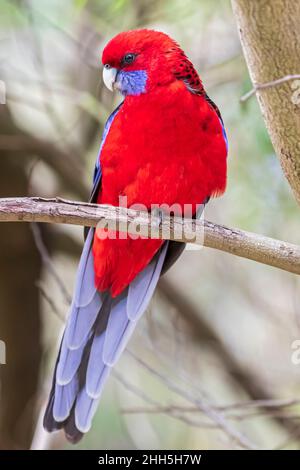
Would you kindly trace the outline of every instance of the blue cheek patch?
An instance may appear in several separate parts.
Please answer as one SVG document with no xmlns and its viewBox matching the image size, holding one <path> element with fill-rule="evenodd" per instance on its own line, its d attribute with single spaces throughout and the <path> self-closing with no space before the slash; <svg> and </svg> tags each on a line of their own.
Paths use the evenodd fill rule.
<svg viewBox="0 0 300 470">
<path fill-rule="evenodd" d="M 123 95 L 138 95 L 145 92 L 146 89 L 147 75 L 146 71 L 141 70 L 139 71 L 119 71 L 117 79 L 120 85 L 120 88 Z"/>
</svg>

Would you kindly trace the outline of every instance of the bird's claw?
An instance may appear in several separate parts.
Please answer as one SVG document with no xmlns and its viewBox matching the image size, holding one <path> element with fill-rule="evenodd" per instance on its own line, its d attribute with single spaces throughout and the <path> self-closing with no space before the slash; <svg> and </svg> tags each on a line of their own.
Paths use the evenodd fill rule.
<svg viewBox="0 0 300 470">
<path fill-rule="evenodd" d="M 160 208 L 156 207 L 151 210 L 151 217 L 152 223 L 156 228 L 160 228 L 162 225 L 167 216 L 167 214 Z"/>
</svg>

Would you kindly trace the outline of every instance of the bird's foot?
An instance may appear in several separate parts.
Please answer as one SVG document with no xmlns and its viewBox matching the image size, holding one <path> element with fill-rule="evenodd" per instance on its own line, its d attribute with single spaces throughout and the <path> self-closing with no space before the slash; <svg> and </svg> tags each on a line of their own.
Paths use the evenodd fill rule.
<svg viewBox="0 0 300 470">
<path fill-rule="evenodd" d="M 165 212 L 159 207 L 155 207 L 151 209 L 151 223 L 154 227 L 159 229 L 162 225 L 165 220 L 169 218 L 169 215 Z"/>
</svg>

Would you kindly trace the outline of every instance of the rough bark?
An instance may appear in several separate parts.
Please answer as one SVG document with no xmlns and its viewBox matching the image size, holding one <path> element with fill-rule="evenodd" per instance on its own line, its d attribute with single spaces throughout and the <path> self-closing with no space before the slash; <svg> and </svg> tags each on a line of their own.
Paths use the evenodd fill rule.
<svg viewBox="0 0 300 470">
<path fill-rule="evenodd" d="M 107 227 L 113 230 L 130 233 L 153 238 L 193 243 L 197 245 L 218 249 L 226 252 L 285 270 L 300 275 L 300 246 L 234 228 L 230 228 L 207 221 L 167 217 L 160 221 L 159 217 L 151 216 L 146 212 L 118 207 L 85 203 L 60 199 L 46 199 L 35 197 L 30 198 L 6 198 L 0 199 L 0 222 L 40 222 L 70 224 L 96 227 L 101 222 L 101 228 Z"/>
<path fill-rule="evenodd" d="M 295 75 L 300 73 L 300 2 L 296 0 L 232 0 L 233 10 L 235 14 L 242 44 L 250 75 L 254 85 L 267 83 L 288 75 Z M 257 96 L 272 143 L 277 154 L 280 159 L 282 167 L 297 200 L 300 205 L 300 80 L 286 80 L 278 85 L 257 90 Z"/>
</svg>

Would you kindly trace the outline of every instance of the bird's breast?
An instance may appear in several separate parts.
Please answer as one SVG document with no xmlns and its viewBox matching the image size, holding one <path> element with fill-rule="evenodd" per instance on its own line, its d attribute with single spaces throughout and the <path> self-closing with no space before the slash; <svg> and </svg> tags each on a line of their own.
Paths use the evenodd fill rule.
<svg viewBox="0 0 300 470">
<path fill-rule="evenodd" d="M 128 197 L 130 203 L 168 203 L 188 201 L 205 197 L 219 186 L 225 185 L 224 178 L 226 179 L 226 151 L 220 123 L 216 114 L 203 97 L 180 90 L 170 96 L 148 97 L 144 95 L 140 100 L 134 97 L 124 102 L 111 127 L 101 154 L 101 163 L 103 175 L 101 197 L 103 202 L 117 205 L 120 195 Z"/>
</svg>

